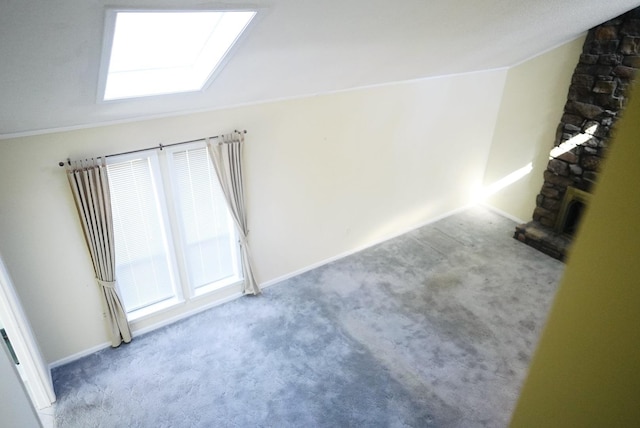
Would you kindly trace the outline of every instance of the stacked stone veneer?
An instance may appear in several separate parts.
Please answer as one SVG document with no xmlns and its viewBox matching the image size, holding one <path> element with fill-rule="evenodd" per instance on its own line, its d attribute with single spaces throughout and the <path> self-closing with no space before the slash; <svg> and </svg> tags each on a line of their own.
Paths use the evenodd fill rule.
<svg viewBox="0 0 640 428">
<path fill-rule="evenodd" d="M 516 238 L 560 260 L 564 260 L 572 238 L 559 234 L 554 231 L 566 190 L 570 185 L 590 193 L 597 179 L 610 138 L 613 126 L 625 107 L 628 89 L 640 64 L 640 7 L 590 30 L 584 44 L 583 50 L 573 75 L 563 115 L 556 134 L 556 147 L 582 134 L 582 140 L 587 140 L 573 149 L 550 160 L 544 175 L 544 184 L 537 198 L 532 222 L 517 226 L 515 234 Z"/>
</svg>

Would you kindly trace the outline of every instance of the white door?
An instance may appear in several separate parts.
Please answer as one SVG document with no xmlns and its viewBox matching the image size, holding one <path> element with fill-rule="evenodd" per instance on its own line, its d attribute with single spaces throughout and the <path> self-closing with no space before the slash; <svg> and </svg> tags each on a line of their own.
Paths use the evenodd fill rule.
<svg viewBox="0 0 640 428">
<path fill-rule="evenodd" d="M 34 406 L 38 409 L 49 407 L 56 399 L 53 388 L 50 370 L 45 365 L 29 324 L 23 311 L 7 270 L 0 254 L 0 319 L 17 357 L 21 367 L 21 374 Z"/>
</svg>

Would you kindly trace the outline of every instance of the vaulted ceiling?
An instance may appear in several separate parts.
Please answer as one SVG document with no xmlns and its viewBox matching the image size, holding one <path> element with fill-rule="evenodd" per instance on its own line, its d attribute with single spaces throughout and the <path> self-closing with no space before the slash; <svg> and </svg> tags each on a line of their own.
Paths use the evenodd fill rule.
<svg viewBox="0 0 640 428">
<path fill-rule="evenodd" d="M 640 5 L 639 0 L 487 0 L 480 2 L 464 0 L 255 0 L 251 3 L 232 0 L 222 2 L 190 0 L 123 0 L 117 3 L 118 8 L 159 9 L 201 9 L 258 7 L 261 13 L 214 82 L 201 92 L 110 102 L 99 102 L 97 88 L 103 42 L 105 12 L 113 3 L 102 0 L 1 0 L 0 8 L 0 137 L 4 137 L 214 109 L 287 98 L 305 96 L 406 80 L 508 67 L 575 38 L 590 28 Z"/>
</svg>

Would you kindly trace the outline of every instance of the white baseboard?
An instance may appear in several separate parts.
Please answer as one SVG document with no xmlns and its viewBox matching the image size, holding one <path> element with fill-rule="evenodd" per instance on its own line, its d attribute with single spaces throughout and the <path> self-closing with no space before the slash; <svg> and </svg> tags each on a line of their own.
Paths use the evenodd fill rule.
<svg viewBox="0 0 640 428">
<path fill-rule="evenodd" d="M 486 203 L 481 203 L 480 205 L 485 208 L 488 209 L 493 212 L 518 223 L 520 224 L 524 223 L 528 222 L 524 220 L 514 216 L 493 206 Z"/>
<path fill-rule="evenodd" d="M 105 343 L 92 347 L 61 359 L 53 362 L 49 364 L 49 369 L 51 370 L 55 368 L 72 362 L 79 359 L 87 356 L 104 349 L 111 347 L 111 342 L 105 342 Z"/>
<path fill-rule="evenodd" d="M 149 332 L 194 315 L 214 307 L 231 301 L 243 296 L 243 293 L 235 293 L 227 297 L 212 301 L 208 303 L 176 315 L 153 324 L 149 326 L 137 329 L 133 327 L 132 332 L 134 336 L 142 335 Z"/>
<path fill-rule="evenodd" d="M 402 235 L 463 211 L 471 207 L 473 205 L 467 205 L 462 207 L 452 210 L 421 223 L 407 228 L 372 242 L 329 258 L 325 259 L 302 268 L 278 277 L 264 282 L 260 284 L 260 288 L 265 288 L 309 271 L 338 260 Z M 150 326 L 138 329 L 132 328 L 132 332 L 134 336 L 144 334 L 175 322 L 211 308 L 228 302 L 236 299 L 242 296 L 242 293 L 236 293 L 232 295 L 209 303 L 161 321 Z M 49 364 L 49 368 L 52 369 L 67 364 L 84 357 L 111 346 L 112 345 L 108 342 L 95 346 L 64 358 Z M 488 209 L 496 210 L 493 207 L 487 206 Z M 512 219 L 505 213 L 504 215 Z"/>
<path fill-rule="evenodd" d="M 349 256 L 407 233 L 433 223 L 468 209 L 473 205 L 466 205 L 435 217 L 417 225 L 412 226 L 372 242 L 329 258 L 325 259 L 302 268 L 270 280 L 266 281 L 259 286 L 262 288 L 266 288 L 273 285 L 322 266 Z"/>
<path fill-rule="evenodd" d="M 236 299 L 242 296 L 242 293 L 234 293 L 233 295 L 217 300 L 215 300 L 206 304 L 192 309 L 146 327 L 137 329 L 133 325 L 132 328 L 133 341 L 135 337 L 152 331 L 214 307 Z M 51 363 L 48 366 L 50 370 L 55 368 L 72 362 L 112 346 L 110 342 L 105 342 L 105 343 L 98 345 L 69 356 Z"/>
</svg>

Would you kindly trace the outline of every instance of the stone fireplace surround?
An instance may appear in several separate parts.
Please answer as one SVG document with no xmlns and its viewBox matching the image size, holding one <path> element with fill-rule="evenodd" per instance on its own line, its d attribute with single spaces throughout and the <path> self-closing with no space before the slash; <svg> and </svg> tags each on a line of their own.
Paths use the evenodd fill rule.
<svg viewBox="0 0 640 428">
<path fill-rule="evenodd" d="M 628 89 L 640 65 L 640 7 L 591 29 L 586 38 L 581 56 L 573 74 L 562 118 L 557 130 L 555 143 L 544 176 L 544 183 L 537 197 L 532 222 L 516 226 L 515 238 L 559 260 L 565 260 L 572 238 L 572 233 L 567 233 L 562 222 L 567 216 L 561 214 L 561 209 L 572 204 L 573 200 L 566 199 L 565 195 L 584 195 L 579 199 L 581 204 L 588 204 L 588 197 L 583 196 L 593 191 L 615 123 L 620 116 L 626 104 Z M 573 214 L 572 229 L 578 226 L 581 211 Z"/>
</svg>

